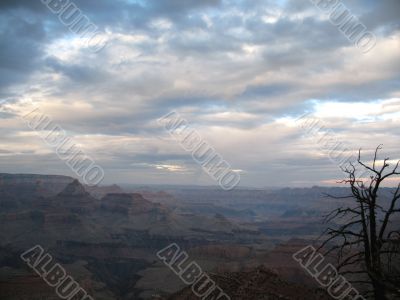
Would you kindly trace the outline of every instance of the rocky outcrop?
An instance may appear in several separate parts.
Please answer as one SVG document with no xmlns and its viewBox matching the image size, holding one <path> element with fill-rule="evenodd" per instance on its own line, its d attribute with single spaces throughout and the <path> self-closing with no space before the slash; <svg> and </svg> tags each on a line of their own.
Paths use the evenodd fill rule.
<svg viewBox="0 0 400 300">
<path fill-rule="evenodd" d="M 28 208 L 36 205 L 38 200 L 44 197 L 51 197 L 56 195 L 61 192 L 64 188 L 74 180 L 73 178 L 65 176 L 39 175 L 23 174 L 0 174 L 0 209 L 7 211 L 12 211 L 21 207 Z"/>
<path fill-rule="evenodd" d="M 74 180 L 72 177 L 65 176 L 51 175 L 22 174 L 10 174 L 0 173 L 0 188 L 5 187 L 9 188 L 14 187 L 15 189 L 19 188 L 23 188 L 22 190 L 18 190 L 18 194 L 24 193 L 24 190 L 29 190 L 42 193 L 42 196 L 50 196 L 55 195 L 58 193 Z"/>
<path fill-rule="evenodd" d="M 322 290 L 307 288 L 300 285 L 289 283 L 281 279 L 278 275 L 263 267 L 259 267 L 254 270 L 246 272 L 225 273 L 217 274 L 211 274 L 211 276 L 226 294 L 229 295 L 232 300 L 252 300 L 256 299 L 260 300 L 264 299 L 267 300 L 327 300 L 331 298 Z M 197 300 L 201 298 L 195 296 L 190 288 L 185 288 L 185 289 L 168 298 L 168 300 Z"/>
<path fill-rule="evenodd" d="M 114 185 L 106 186 L 85 186 L 86 191 L 87 191 L 95 198 L 100 200 L 108 194 L 119 194 L 124 193 L 124 190 L 119 186 L 115 184 Z"/>
<path fill-rule="evenodd" d="M 74 181 L 66 186 L 58 195 L 60 197 L 66 197 L 81 198 L 89 196 L 89 194 L 85 189 L 79 182 L 78 180 L 74 180 Z"/>
<path fill-rule="evenodd" d="M 19 299 L 34 300 L 39 300 L 43 299 L 54 300 L 59 299 L 52 288 L 47 285 L 44 280 L 35 273 L 19 269 L 16 269 L 8 267 L 0 268 L 0 299 L 15 300 Z"/>
<path fill-rule="evenodd" d="M 191 249 L 191 254 L 200 257 L 215 257 L 225 259 L 244 259 L 248 258 L 252 255 L 253 249 L 249 247 L 237 245 L 205 245 L 203 246 L 195 247 Z"/>
<path fill-rule="evenodd" d="M 25 199 L 31 205 L 23 205 L 10 212 L 0 211 L 0 225 L 8 230 L 0 230 L 0 239 L 4 245 L 11 245 L 16 248 L 18 263 L 20 254 L 38 243 L 44 247 L 67 268 L 71 267 L 71 274 L 82 284 L 82 278 L 90 284 L 84 286 L 93 290 L 94 299 L 143 299 L 142 291 L 151 294 L 158 290 L 167 291 L 169 295 L 182 287 L 166 287 L 165 279 L 171 277 L 167 268 L 161 266 L 155 253 L 172 243 L 176 243 L 195 258 L 204 259 L 206 268 L 218 271 L 225 270 L 232 271 L 231 264 L 238 270 L 247 259 L 255 255 L 251 244 L 263 245 L 264 241 L 259 232 L 240 225 L 225 217 L 223 213 L 210 215 L 206 217 L 200 214 L 181 214 L 162 201 L 151 202 L 140 194 L 110 193 L 98 200 L 89 193 L 87 188 L 71 177 L 66 181 L 48 180 L 50 186 L 54 183 L 57 187 L 47 187 L 43 190 L 37 188 L 42 186 L 41 182 L 35 182 L 26 175 L 19 185 L 3 184 L 2 192 L 11 196 L 0 199 Z M 22 288 L 16 281 L 26 283 L 29 291 L 29 276 L 17 277 L 5 277 L 4 290 L 11 291 L 14 283 L 17 288 Z M 3 262 L 11 262 L 8 257 L 0 261 L 0 268 L 6 266 L 23 270 L 25 266 L 7 265 Z M 154 197 L 160 200 L 169 196 L 163 193 L 157 193 Z M 223 263 L 224 269 L 218 268 Z"/>
<path fill-rule="evenodd" d="M 101 199 L 101 208 L 108 211 L 108 212 L 112 212 L 119 213 L 132 216 L 138 214 L 148 213 L 155 209 L 158 205 L 154 204 L 151 202 L 143 198 L 143 196 L 139 194 L 124 194 L 120 193 L 114 194 L 115 193 L 107 195 Z"/>
<path fill-rule="evenodd" d="M 53 197 L 48 200 L 53 212 L 62 210 L 70 212 L 70 213 L 87 214 L 95 211 L 99 205 L 98 201 L 94 198 L 85 190 L 84 186 L 80 184 L 78 180 L 74 180 L 74 181 L 67 185 L 57 196 Z"/>
</svg>

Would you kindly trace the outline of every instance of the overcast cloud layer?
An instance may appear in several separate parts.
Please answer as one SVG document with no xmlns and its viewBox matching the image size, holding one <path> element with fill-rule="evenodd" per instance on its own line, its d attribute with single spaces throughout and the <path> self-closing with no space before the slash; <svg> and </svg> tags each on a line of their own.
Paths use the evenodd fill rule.
<svg viewBox="0 0 400 300">
<path fill-rule="evenodd" d="M 71 171 L 38 136 L 27 127 L 17 114 L 24 111 L 26 100 L 31 100 L 65 129 L 105 170 L 105 183 L 215 184 L 179 145 L 160 126 L 156 120 L 172 110 L 178 111 L 242 176 L 241 186 L 306 186 L 331 183 L 342 176 L 340 170 L 318 146 L 316 139 L 304 137 L 304 131 L 295 124 L 294 120 L 305 113 L 310 113 L 321 119 L 326 128 L 332 129 L 338 140 L 348 143 L 350 149 L 364 148 L 367 159 L 378 144 L 384 144 L 384 153 L 394 159 L 400 158 L 400 0 L 342 1 L 377 37 L 377 46 L 364 55 L 308 0 L 269 1 L 191 0 L 75 0 L 76 5 L 98 26 L 108 42 L 107 47 L 98 53 L 92 53 L 87 49 L 79 36 L 71 32 L 38 0 L 1 0 L 0 5 L 0 172 L 56 174 L 72 175 Z"/>
</svg>

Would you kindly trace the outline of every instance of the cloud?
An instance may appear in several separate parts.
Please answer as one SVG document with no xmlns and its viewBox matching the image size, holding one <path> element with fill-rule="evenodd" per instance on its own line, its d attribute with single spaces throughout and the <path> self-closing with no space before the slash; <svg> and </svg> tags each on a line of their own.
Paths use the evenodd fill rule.
<svg viewBox="0 0 400 300">
<path fill-rule="evenodd" d="M 186 152 L 159 127 L 156 120 L 172 110 L 179 111 L 224 157 L 236 169 L 244 170 L 243 184 L 260 186 L 326 182 L 340 176 L 340 171 L 318 147 L 289 122 L 305 112 L 314 112 L 345 141 L 351 141 L 354 150 L 361 146 L 369 150 L 384 142 L 390 154 L 396 155 L 399 121 L 397 100 L 400 95 L 400 31 L 398 17 L 398 1 L 354 1 L 346 5 L 377 37 L 377 47 L 364 55 L 308 0 L 269 1 L 169 0 L 131 1 L 75 0 L 76 5 L 99 27 L 109 46 L 97 53 L 90 53 L 79 36 L 71 32 L 39 1 L 18 0 L 0 2 L 0 99 L 7 100 L 7 105 L 2 104 L 0 118 L 2 138 L 0 148 L 11 152 L 0 154 L 2 166 L 6 171 L 68 172 L 40 139 L 25 126 L 17 115 L 27 109 L 21 104 L 23 99 L 30 99 L 80 143 L 105 168 L 107 180 L 125 182 L 138 180 L 142 183 L 212 183 Z M 363 122 L 350 116 L 363 115 Z"/>
</svg>

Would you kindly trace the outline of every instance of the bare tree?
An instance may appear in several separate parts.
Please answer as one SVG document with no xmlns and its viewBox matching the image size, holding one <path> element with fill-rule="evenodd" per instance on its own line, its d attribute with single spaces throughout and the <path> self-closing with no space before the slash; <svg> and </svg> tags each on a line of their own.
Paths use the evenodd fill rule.
<svg viewBox="0 0 400 300">
<path fill-rule="evenodd" d="M 326 255 L 331 254 L 337 255 L 339 272 L 351 278 L 350 283 L 364 285 L 366 297 L 372 296 L 376 299 L 390 299 L 390 295 L 400 296 L 400 272 L 398 268 L 400 253 L 400 232 L 398 224 L 394 225 L 395 218 L 400 211 L 400 172 L 400 160 L 392 166 L 389 157 L 378 161 L 378 155 L 383 146 L 381 145 L 376 148 L 372 165 L 365 163 L 361 160 L 361 149 L 359 153 L 357 162 L 348 164 L 350 165 L 342 170 L 347 174 L 347 178 L 341 182 L 349 185 L 352 193 L 347 196 L 328 196 L 337 199 L 342 199 L 343 206 L 336 209 L 326 216 L 325 220 L 330 226 L 325 233 L 325 240 L 319 249 L 327 249 Z M 384 188 L 383 185 L 389 181 L 394 182 L 398 181 L 397 188 Z M 367 177 L 358 175 L 359 170 L 363 170 Z"/>
</svg>

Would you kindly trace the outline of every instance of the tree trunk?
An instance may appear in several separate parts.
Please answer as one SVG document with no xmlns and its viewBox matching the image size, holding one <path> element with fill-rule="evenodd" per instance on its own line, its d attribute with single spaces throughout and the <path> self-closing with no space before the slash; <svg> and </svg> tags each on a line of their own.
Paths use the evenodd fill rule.
<svg viewBox="0 0 400 300">
<path fill-rule="evenodd" d="M 386 296 L 386 290 L 384 286 L 380 283 L 374 281 L 373 283 L 374 291 L 374 296 L 375 300 L 388 300 L 388 298 Z"/>
</svg>

